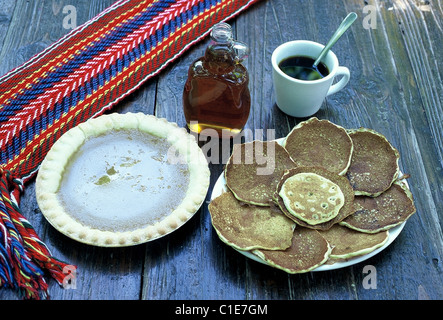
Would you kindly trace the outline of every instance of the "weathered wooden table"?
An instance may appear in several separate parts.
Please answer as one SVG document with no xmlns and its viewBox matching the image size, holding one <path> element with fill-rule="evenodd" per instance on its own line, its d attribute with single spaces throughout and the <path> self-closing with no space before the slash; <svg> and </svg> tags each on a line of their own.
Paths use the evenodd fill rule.
<svg viewBox="0 0 443 320">
<path fill-rule="evenodd" d="M 369 127 L 383 133 L 401 153 L 400 170 L 411 175 L 408 180 L 418 212 L 409 219 L 400 235 L 387 249 L 362 263 L 338 270 L 291 275 L 247 259 L 220 241 L 211 225 L 207 201 L 195 216 L 177 231 L 156 241 L 133 247 L 113 249 L 95 247 L 81 244 L 59 233 L 43 217 L 36 202 L 34 183 L 27 184 L 21 207 L 54 256 L 78 266 L 76 277 L 76 288 L 64 289 L 51 279 L 49 292 L 52 299 L 318 299 L 443 299 L 443 94 L 442 77 L 443 46 L 440 38 L 443 28 L 443 3 L 439 1 L 403 0 L 343 1 L 263 0 L 230 22 L 235 30 L 236 38 L 249 44 L 252 53 L 245 63 L 251 78 L 252 109 L 246 129 L 253 134 L 255 129 L 275 129 L 275 138 L 284 137 L 301 119 L 292 118 L 281 112 L 275 104 L 271 74 L 270 54 L 281 43 L 296 39 L 305 39 L 325 43 L 346 14 L 354 10 L 360 17 L 333 48 L 341 64 L 351 69 L 351 80 L 344 90 L 327 98 L 317 116 L 348 128 Z M 113 0 L 13 0 L 0 0 L 0 74 L 4 74 L 25 61 L 70 31 L 71 27 L 85 22 L 112 4 Z M 182 104 L 182 90 L 190 63 L 202 54 L 207 42 L 203 41 L 187 52 L 159 75 L 146 83 L 142 88 L 118 105 L 114 112 L 141 112 L 167 118 L 185 128 Z M 366 265 L 374 265 L 376 272 L 376 289 L 363 286 Z M 207 200 L 224 166 L 222 162 L 210 164 L 212 176 Z M 21 299 L 15 291 L 0 289 L 0 300 Z M 244 140 L 251 140 L 254 136 L 247 135 Z"/>
</svg>

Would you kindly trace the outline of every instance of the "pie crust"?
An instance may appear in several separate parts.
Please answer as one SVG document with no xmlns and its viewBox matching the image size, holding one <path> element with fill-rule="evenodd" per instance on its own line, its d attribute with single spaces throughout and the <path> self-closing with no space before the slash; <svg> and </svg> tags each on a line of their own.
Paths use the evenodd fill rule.
<svg viewBox="0 0 443 320">
<path fill-rule="evenodd" d="M 41 165 L 36 180 L 36 195 L 38 204 L 44 216 L 58 231 L 79 242 L 104 247 L 117 247 L 134 245 L 154 240 L 175 230 L 185 223 L 198 211 L 206 196 L 209 186 L 210 174 L 207 161 L 193 136 L 175 124 L 151 115 L 136 113 L 118 114 L 114 113 L 89 120 L 69 130 L 54 143 Z"/>
</svg>

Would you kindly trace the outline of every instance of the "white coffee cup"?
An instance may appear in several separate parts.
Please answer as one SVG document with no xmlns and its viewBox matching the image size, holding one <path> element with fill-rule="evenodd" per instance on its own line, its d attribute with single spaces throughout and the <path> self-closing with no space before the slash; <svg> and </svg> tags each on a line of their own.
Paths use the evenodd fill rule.
<svg viewBox="0 0 443 320">
<path fill-rule="evenodd" d="M 287 58 L 295 56 L 305 56 L 310 57 L 315 60 L 317 58 L 324 46 L 315 42 L 303 40 L 297 40 L 284 43 L 275 49 L 272 55 L 271 59 L 273 71 L 273 83 L 277 106 L 284 112 L 289 115 L 295 117 L 307 117 L 316 113 L 320 108 L 324 100 L 327 96 L 335 93 L 344 88 L 349 81 L 350 75 L 348 68 L 339 65 L 336 55 L 330 50 L 321 62 L 325 64 L 329 70 L 329 74 L 322 79 L 314 80 L 301 80 L 291 77 L 283 72 L 279 67 L 279 63 Z M 337 83 L 333 84 L 333 79 L 338 76 L 342 77 Z"/>
</svg>

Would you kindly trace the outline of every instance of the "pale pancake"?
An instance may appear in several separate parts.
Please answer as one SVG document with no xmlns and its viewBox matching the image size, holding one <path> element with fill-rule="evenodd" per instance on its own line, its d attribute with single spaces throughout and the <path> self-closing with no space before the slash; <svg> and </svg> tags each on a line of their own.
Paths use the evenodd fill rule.
<svg viewBox="0 0 443 320">
<path fill-rule="evenodd" d="M 323 223 L 332 219 L 338 215 L 339 211 L 344 206 L 344 196 L 339 186 L 328 179 L 314 173 L 307 172 L 303 172 L 294 175 L 285 180 L 281 187 L 279 194 L 289 212 L 298 218 L 312 225 Z"/>
<path fill-rule="evenodd" d="M 278 184 L 277 189 L 274 195 L 274 200 L 285 215 L 294 221 L 299 225 L 309 228 L 321 230 L 327 230 L 334 224 L 339 222 L 354 212 L 353 202 L 354 200 L 354 193 L 348 180 L 344 177 L 334 173 L 332 173 L 320 167 L 299 167 L 287 171 Z M 299 173 L 314 173 L 331 181 L 339 187 L 344 197 L 344 201 L 343 205 L 335 217 L 325 222 L 318 224 L 310 224 L 295 216 L 287 209 L 283 200 L 279 193 L 283 185 L 287 179 Z"/>
<path fill-rule="evenodd" d="M 263 206 L 269 206 L 278 183 L 285 170 L 295 167 L 294 163 L 285 149 L 275 141 L 255 141 L 246 143 L 234 145 L 232 154 L 228 162 L 225 167 L 225 177 L 228 188 L 233 192 L 237 199 L 247 203 Z"/>
<path fill-rule="evenodd" d="M 397 178 L 399 174 L 399 169 L 398 162 L 400 157 L 399 153 L 382 134 L 366 128 L 359 128 L 361 129 L 347 130 L 353 141 L 354 146 L 354 150 L 350 166 L 346 174 L 352 185 L 355 191 L 356 195 L 361 195 L 376 196 L 388 189 Z"/>
<path fill-rule="evenodd" d="M 308 272 L 325 263 L 328 259 L 332 249 L 328 242 L 325 239 L 317 230 L 307 229 L 308 228 L 297 227 L 294 231 L 291 247 L 285 250 L 280 251 L 258 250 L 254 250 L 253 253 L 274 267 L 285 271 L 292 274 Z"/>
<path fill-rule="evenodd" d="M 348 169 L 353 151 L 353 144 L 351 139 L 345 129 L 327 120 L 319 120 L 315 117 L 300 123 L 286 136 L 284 146 L 295 163 L 300 166 L 315 166 L 324 168 L 331 172 L 344 175 Z"/>
<path fill-rule="evenodd" d="M 377 197 L 361 196 L 356 196 L 354 200 L 355 213 L 343 220 L 340 224 L 355 230 L 368 233 L 376 233 L 381 231 L 390 229 L 406 221 L 416 210 L 411 193 L 404 183 L 400 181 L 396 181 L 389 189 Z"/>
<path fill-rule="evenodd" d="M 330 230 L 320 232 L 322 236 L 326 239 L 333 248 L 329 260 L 338 261 L 367 254 L 384 245 L 387 241 L 389 236 L 388 231 L 384 231 L 372 234 L 364 233 L 350 229 L 346 227 L 336 224 L 329 229 Z"/>
<path fill-rule="evenodd" d="M 289 219 L 279 212 L 271 207 L 267 207 L 251 206 L 238 201 L 230 191 L 228 191 L 213 199 L 209 205 L 212 224 L 221 240 L 227 244 L 239 250 L 250 250 L 259 248 L 271 250 L 282 250 L 288 248 L 291 244 L 292 235 L 295 224 Z"/>
</svg>

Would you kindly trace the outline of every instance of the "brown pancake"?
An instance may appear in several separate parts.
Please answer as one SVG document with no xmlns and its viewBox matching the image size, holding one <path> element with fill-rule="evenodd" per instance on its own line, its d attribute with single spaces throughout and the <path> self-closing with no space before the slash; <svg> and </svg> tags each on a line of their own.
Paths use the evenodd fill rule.
<svg viewBox="0 0 443 320">
<path fill-rule="evenodd" d="M 332 249 L 323 236 L 316 230 L 298 227 L 294 231 L 291 247 L 285 250 L 280 251 L 258 250 L 254 250 L 253 253 L 271 265 L 277 268 L 292 274 L 308 272 L 325 263 L 328 259 Z"/>
<path fill-rule="evenodd" d="M 285 170 L 295 167 L 295 164 L 289 156 L 286 150 L 275 141 L 255 141 L 247 143 L 239 144 L 234 145 L 233 152 L 228 162 L 225 167 L 225 177 L 228 188 L 233 192 L 237 199 L 247 203 L 263 206 L 269 206 L 278 183 Z"/>
<path fill-rule="evenodd" d="M 388 189 L 398 176 L 399 172 L 398 160 L 400 156 L 398 152 L 389 142 L 384 136 L 370 129 L 364 128 L 353 130 L 347 130 L 353 141 L 354 146 L 354 150 L 350 166 L 346 174 L 352 185 L 355 191 L 356 195 L 361 195 L 376 196 Z"/>
<path fill-rule="evenodd" d="M 388 231 L 384 231 L 372 234 L 364 233 L 350 229 L 346 227 L 336 224 L 328 230 L 319 232 L 326 239 L 333 248 L 330 257 L 333 261 L 338 261 L 350 258 L 367 254 L 384 245 L 388 239 Z"/>
<path fill-rule="evenodd" d="M 242 203 L 235 198 L 231 191 L 227 191 L 211 201 L 209 208 L 212 224 L 220 238 L 225 243 L 239 250 L 250 250 L 260 248 L 271 250 L 282 250 L 288 248 L 291 244 L 292 235 L 295 224 L 289 219 L 276 210 L 270 207 L 266 207 L 252 206 Z"/>
<path fill-rule="evenodd" d="M 300 166 L 314 166 L 324 168 L 331 172 L 343 175 L 345 174 L 349 166 L 353 150 L 353 146 L 352 141 L 345 129 L 327 120 L 319 120 L 315 117 L 300 123 L 287 135 L 284 146 L 295 163 Z"/>
<path fill-rule="evenodd" d="M 277 190 L 274 195 L 274 200 L 278 205 L 284 214 L 301 226 L 319 230 L 327 230 L 334 224 L 339 222 L 354 212 L 353 201 L 354 203 L 354 193 L 350 185 L 348 180 L 344 177 L 334 173 L 332 173 L 320 167 L 299 167 L 287 171 L 278 184 Z M 300 219 L 295 216 L 287 209 L 283 200 L 279 195 L 280 190 L 287 179 L 299 173 L 303 173 L 306 172 L 314 173 L 327 179 L 339 186 L 344 196 L 344 203 L 337 215 L 332 219 L 326 222 L 314 225 Z"/>
<path fill-rule="evenodd" d="M 368 233 L 374 233 L 390 229 L 406 221 L 410 216 L 416 212 L 413 200 L 412 194 L 403 182 L 397 181 L 386 191 L 376 197 L 360 196 L 356 196 L 354 200 L 355 213 L 343 220 L 340 224 L 355 230 Z"/>
</svg>

